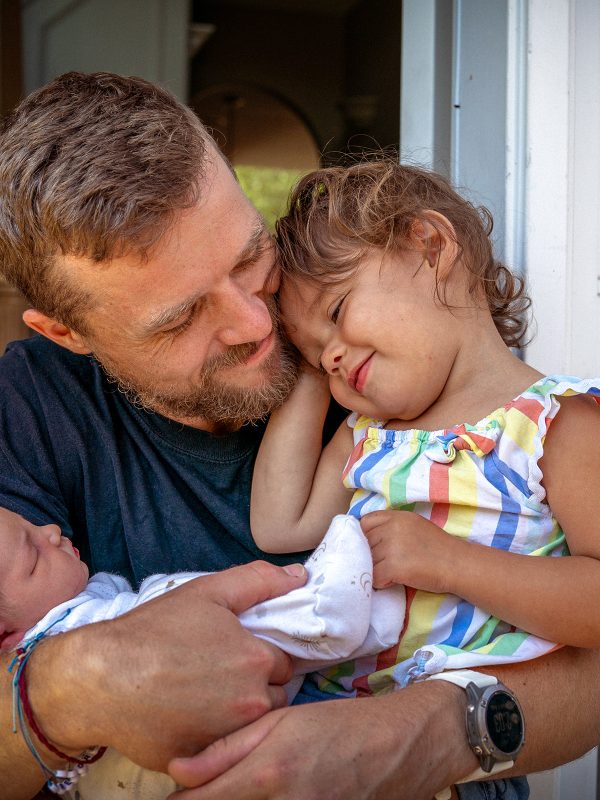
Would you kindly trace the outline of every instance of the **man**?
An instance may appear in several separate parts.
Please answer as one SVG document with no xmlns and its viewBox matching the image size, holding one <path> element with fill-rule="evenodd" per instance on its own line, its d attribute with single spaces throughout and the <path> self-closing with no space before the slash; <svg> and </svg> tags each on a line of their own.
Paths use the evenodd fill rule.
<svg viewBox="0 0 600 800">
<path fill-rule="evenodd" d="M 24 321 L 42 336 L 13 346 L 0 363 L 0 503 L 37 523 L 56 522 L 73 540 L 92 569 L 119 572 L 137 584 L 151 572 L 184 569 L 217 570 L 261 557 L 248 532 L 248 505 L 252 465 L 262 428 L 242 423 L 259 419 L 284 399 L 295 378 L 295 367 L 276 333 L 273 294 L 278 288 L 271 243 L 260 219 L 197 118 L 162 90 L 143 81 L 104 74 L 68 74 L 27 98 L 5 125 L 0 142 L 0 262 L 4 273 L 32 303 Z M 305 575 L 292 556 L 283 569 L 254 562 L 185 586 L 123 617 L 43 641 L 28 666 L 28 694 L 39 727 L 60 750 L 75 754 L 92 745 L 109 745 L 146 767 L 166 771 L 186 787 L 205 785 L 182 795 L 191 798 L 427 798 L 477 767 L 464 727 L 465 695 L 461 688 L 442 682 L 419 684 L 392 696 L 285 708 L 282 686 L 291 673 L 286 656 L 242 631 L 234 614 L 254 603 L 302 584 Z M 600 701 L 595 674 L 596 654 L 565 651 L 536 663 L 503 671 L 524 705 L 530 743 L 518 767 L 541 769 L 585 751 L 599 739 L 597 721 L 578 729 L 584 713 Z M 9 678 L 6 673 L 1 708 L 0 784 L 7 799 L 31 798 L 44 780 L 22 739 L 11 734 Z M 469 784 L 463 797 L 484 797 L 478 784 Z M 172 758 L 192 755 L 217 739 L 215 747 L 190 760 Z M 48 764 L 58 760 L 36 743 Z M 570 682 L 575 673 L 582 677 L 575 692 Z M 546 736 L 561 723 L 562 736 Z M 500 787 L 497 797 L 514 798 Z"/>
</svg>

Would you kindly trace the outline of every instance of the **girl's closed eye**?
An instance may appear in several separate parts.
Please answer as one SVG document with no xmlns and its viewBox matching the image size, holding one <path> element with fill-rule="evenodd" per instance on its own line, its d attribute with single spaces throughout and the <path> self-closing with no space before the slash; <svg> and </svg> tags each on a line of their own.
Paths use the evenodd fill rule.
<svg viewBox="0 0 600 800">
<path fill-rule="evenodd" d="M 346 294 L 341 297 L 335 305 L 331 308 L 329 315 L 330 320 L 335 324 L 339 317 L 343 304 L 345 300 L 348 295 Z"/>
</svg>

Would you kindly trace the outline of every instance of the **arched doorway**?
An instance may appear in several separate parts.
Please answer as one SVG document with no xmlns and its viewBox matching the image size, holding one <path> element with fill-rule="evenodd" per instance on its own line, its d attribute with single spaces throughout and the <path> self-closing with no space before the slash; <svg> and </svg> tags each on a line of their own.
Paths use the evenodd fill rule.
<svg viewBox="0 0 600 800">
<path fill-rule="evenodd" d="M 239 83 L 216 85 L 192 97 L 191 106 L 206 125 L 211 129 L 219 145 L 234 167 L 243 188 L 271 227 L 276 219 L 284 210 L 290 188 L 301 175 L 320 166 L 320 152 L 315 136 L 304 119 L 286 100 L 263 88 Z"/>
</svg>

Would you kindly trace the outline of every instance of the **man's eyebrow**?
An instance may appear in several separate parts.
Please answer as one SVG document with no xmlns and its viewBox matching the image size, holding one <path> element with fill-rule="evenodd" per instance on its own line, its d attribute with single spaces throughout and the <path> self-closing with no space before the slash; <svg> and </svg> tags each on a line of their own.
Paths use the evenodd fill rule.
<svg viewBox="0 0 600 800">
<path fill-rule="evenodd" d="M 150 316 L 148 320 L 144 325 L 142 331 L 142 335 L 146 336 L 154 333 L 158 330 L 180 318 L 193 309 L 199 298 L 203 294 L 199 294 L 185 300 L 176 306 L 159 310 Z"/>
<path fill-rule="evenodd" d="M 264 220 L 260 216 L 256 220 L 248 240 L 236 259 L 234 269 L 239 268 L 257 259 L 262 254 L 265 244 L 265 237 L 269 235 Z"/>
<path fill-rule="evenodd" d="M 144 325 L 142 331 L 144 337 L 152 334 L 182 317 L 193 309 L 199 299 L 203 296 L 203 291 L 181 302 L 177 306 L 161 309 L 152 314 Z M 233 269 L 239 269 L 245 265 L 251 263 L 261 255 L 263 248 L 263 241 L 267 230 L 263 218 L 257 218 L 250 235 L 235 261 Z"/>
</svg>

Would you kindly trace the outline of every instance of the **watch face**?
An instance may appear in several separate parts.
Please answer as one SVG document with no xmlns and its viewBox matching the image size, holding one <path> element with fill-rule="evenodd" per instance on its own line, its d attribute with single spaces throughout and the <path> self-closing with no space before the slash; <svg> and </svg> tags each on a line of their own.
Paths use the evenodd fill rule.
<svg viewBox="0 0 600 800">
<path fill-rule="evenodd" d="M 510 694 L 499 689 L 493 693 L 489 699 L 486 710 L 486 720 L 488 732 L 492 741 L 496 748 L 504 753 L 512 753 L 518 749 L 522 741 L 523 735 L 523 723 L 520 711 Z"/>
</svg>

